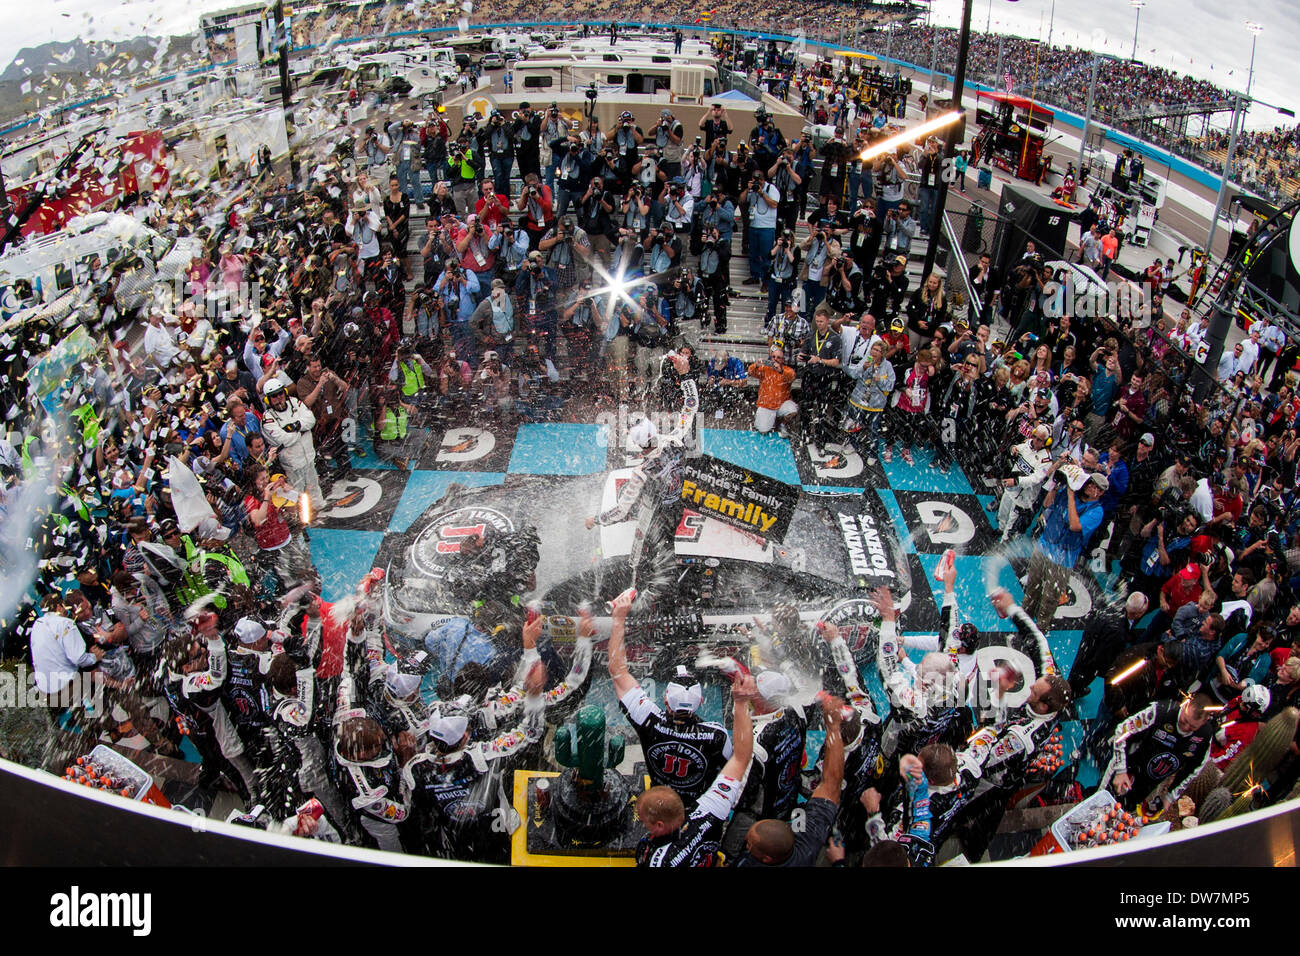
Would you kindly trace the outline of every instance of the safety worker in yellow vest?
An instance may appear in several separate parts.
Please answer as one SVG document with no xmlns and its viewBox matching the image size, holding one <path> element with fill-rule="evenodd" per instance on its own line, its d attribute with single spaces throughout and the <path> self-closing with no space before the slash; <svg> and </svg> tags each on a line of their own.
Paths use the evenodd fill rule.
<svg viewBox="0 0 1300 956">
<path fill-rule="evenodd" d="M 434 397 L 434 384 L 437 380 L 435 372 L 417 351 L 409 338 L 404 337 L 399 341 L 396 351 L 396 355 L 389 371 L 388 381 L 397 385 L 403 402 L 408 403 L 421 413 L 426 412 L 431 401 Z M 415 416 L 424 420 L 420 413 Z"/>
<path fill-rule="evenodd" d="M 416 408 L 404 400 L 396 386 L 388 385 L 377 395 L 374 422 L 377 436 L 373 443 L 376 456 L 392 462 L 399 469 L 408 469 L 411 458 L 416 458 L 427 440 L 427 431 L 411 426 L 410 419 Z"/>
</svg>

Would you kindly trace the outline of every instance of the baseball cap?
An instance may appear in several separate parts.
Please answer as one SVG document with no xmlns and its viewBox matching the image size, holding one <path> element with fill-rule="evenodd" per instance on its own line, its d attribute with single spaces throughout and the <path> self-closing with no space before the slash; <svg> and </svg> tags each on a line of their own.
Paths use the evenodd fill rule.
<svg viewBox="0 0 1300 956">
<path fill-rule="evenodd" d="M 906 266 L 908 261 L 907 256 L 899 255 L 894 258 L 893 262 L 897 265 L 901 265 Z"/>
<path fill-rule="evenodd" d="M 1154 446 L 1155 442 L 1155 438 L 1153 434 L 1148 432 L 1142 435 L 1139 440 L 1140 443 L 1149 446 Z"/>
<path fill-rule="evenodd" d="M 235 634 L 241 644 L 251 645 L 256 643 L 264 637 L 266 633 L 265 627 L 256 621 L 246 617 L 240 619 L 234 626 Z"/>
<path fill-rule="evenodd" d="M 385 675 L 385 683 L 388 689 L 395 697 L 404 698 L 414 693 L 420 687 L 421 679 L 419 675 L 404 673 L 392 668 Z M 443 741 L 447 743 L 456 741 Z"/>
<path fill-rule="evenodd" d="M 1098 472 L 1090 474 L 1089 479 L 1094 483 L 1104 492 L 1109 491 L 1109 481 L 1106 475 Z"/>
<path fill-rule="evenodd" d="M 534 250 L 529 252 L 527 256 L 527 260 L 533 261 L 542 262 L 542 255 L 540 251 Z"/>
<path fill-rule="evenodd" d="M 429 715 L 427 726 L 430 735 L 444 744 L 451 745 L 459 743 L 464 736 L 468 727 L 468 717 L 461 713 L 445 715 L 439 713 Z"/>
<path fill-rule="evenodd" d="M 702 703 L 702 688 L 699 682 L 684 665 L 677 665 L 676 672 L 672 680 L 667 684 L 664 694 L 665 703 L 671 711 L 694 713 Z"/>
<path fill-rule="evenodd" d="M 790 695 L 794 689 L 794 685 L 786 675 L 778 671 L 769 670 L 761 673 L 756 677 L 756 684 L 759 695 L 769 702 L 774 703 Z"/>
</svg>

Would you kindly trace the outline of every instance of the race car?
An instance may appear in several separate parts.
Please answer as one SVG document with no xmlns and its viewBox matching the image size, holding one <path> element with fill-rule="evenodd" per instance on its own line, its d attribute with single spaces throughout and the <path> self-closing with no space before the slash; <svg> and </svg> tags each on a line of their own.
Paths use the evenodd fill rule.
<svg viewBox="0 0 1300 956">
<path fill-rule="evenodd" d="M 534 586 L 521 597 L 546 616 L 546 630 L 558 646 L 572 641 L 580 608 L 591 609 L 600 635 L 609 633 L 607 602 L 632 585 L 640 592 L 628 625 L 629 662 L 647 672 L 666 647 L 677 661 L 694 645 L 709 655 L 744 653 L 755 616 L 767 614 L 778 603 L 794 603 L 807 624 L 826 618 L 840 624 L 856 656 L 874 655 L 875 612 L 868 599 L 875 587 L 889 586 L 901 608 L 908 607 L 911 587 L 908 565 L 883 505 L 872 489 L 864 493 L 811 493 L 790 487 L 793 511 L 782 541 L 775 541 L 687 507 L 676 529 L 671 580 L 636 581 L 630 560 L 637 523 L 634 519 L 586 530 L 583 517 L 610 509 L 633 469 L 618 469 L 605 474 L 578 477 L 510 476 L 504 485 L 468 488 L 455 485 L 417 521 L 389 565 L 384 614 L 393 636 L 416 647 L 430 629 L 448 617 L 468 613 L 463 569 L 467 542 L 515 535 L 526 527 L 536 528 L 536 556 L 513 556 L 536 567 L 514 568 L 515 575 Z M 511 569 L 475 567 L 474 573 L 490 579 Z"/>
</svg>

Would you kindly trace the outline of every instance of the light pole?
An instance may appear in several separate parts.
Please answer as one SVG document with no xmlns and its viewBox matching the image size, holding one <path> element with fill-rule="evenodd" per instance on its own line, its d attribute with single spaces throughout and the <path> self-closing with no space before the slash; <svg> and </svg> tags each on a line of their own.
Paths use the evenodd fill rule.
<svg viewBox="0 0 1300 956">
<path fill-rule="evenodd" d="M 973 0 L 963 0 L 963 9 L 956 63 L 954 71 L 954 82 L 951 102 L 954 110 L 963 111 L 962 102 L 970 40 Z M 940 175 L 938 189 L 929 225 L 929 238 L 922 272 L 922 276 L 928 276 L 933 268 L 936 258 L 948 193 L 948 175 Z M 965 121 L 951 123 L 948 129 L 944 154 L 944 170 L 949 167 L 960 141 L 958 137 L 965 132 Z"/>
<path fill-rule="evenodd" d="M 1078 157 L 1078 170 L 1076 175 L 1081 178 L 1085 163 L 1085 156 L 1094 103 L 1095 89 L 1098 75 L 1099 55 L 1094 53 L 1092 59 L 1090 80 L 1088 90 L 1085 116 Z"/>
<path fill-rule="evenodd" d="M 1135 10 L 1135 28 L 1131 60 L 1137 60 L 1136 54 L 1138 35 L 1138 29 L 1140 22 L 1140 10 L 1145 6 L 1146 0 L 1130 0 L 1130 4 Z"/>
<path fill-rule="evenodd" d="M 1047 44 L 1050 48 L 1054 25 L 1054 18 L 1055 0 L 1052 0 L 1049 21 Z"/>
<path fill-rule="evenodd" d="M 1255 55 L 1256 42 L 1259 35 L 1264 29 L 1262 25 L 1256 22 L 1250 21 L 1246 21 L 1245 25 L 1247 29 L 1252 35 L 1251 53 L 1248 80 L 1245 93 L 1249 98 L 1253 79 L 1253 67 Z"/>
</svg>

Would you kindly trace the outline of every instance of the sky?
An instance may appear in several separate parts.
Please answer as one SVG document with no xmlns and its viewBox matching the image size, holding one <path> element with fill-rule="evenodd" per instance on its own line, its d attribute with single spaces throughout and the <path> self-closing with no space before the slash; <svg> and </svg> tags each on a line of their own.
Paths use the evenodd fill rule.
<svg viewBox="0 0 1300 956">
<path fill-rule="evenodd" d="M 1140 12 L 1138 54 L 1147 62 L 1210 79 L 1224 86 L 1245 90 L 1252 38 L 1244 23 L 1248 17 L 1265 28 L 1258 39 L 1252 92 L 1261 100 L 1300 111 L 1300 97 L 1286 80 L 1293 63 L 1294 38 L 1300 35 L 1300 4 L 1292 0 L 1253 0 L 1249 5 L 1213 0 L 1148 0 Z M 54 40 L 67 41 L 79 35 L 88 40 L 121 39 L 143 34 L 181 34 L 196 31 L 198 14 L 235 5 L 234 0 L 98 0 L 60 0 L 28 6 L 15 0 L 0 4 L 0 68 L 8 64 L 21 48 Z M 991 18 L 993 29 L 1046 40 L 1051 23 L 1051 41 L 1128 56 L 1132 49 L 1135 16 L 1129 0 L 1059 0 L 1052 18 L 1052 0 L 974 0 L 972 25 L 981 31 Z M 932 16 L 937 24 L 957 26 L 963 0 L 934 0 Z M 1295 122 L 1257 104 L 1247 123 L 1252 128 Z"/>
</svg>

